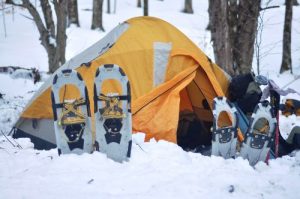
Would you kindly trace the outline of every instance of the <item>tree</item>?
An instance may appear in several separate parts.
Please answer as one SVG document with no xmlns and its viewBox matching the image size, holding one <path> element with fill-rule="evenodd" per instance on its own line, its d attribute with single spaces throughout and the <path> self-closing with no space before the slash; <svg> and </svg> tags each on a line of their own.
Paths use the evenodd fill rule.
<svg viewBox="0 0 300 199">
<path fill-rule="evenodd" d="M 216 63 L 224 69 L 228 73 L 231 75 L 243 74 L 251 72 L 254 49 L 254 45 L 261 2 L 261 0 L 244 1 L 236 0 L 209 0 L 209 20 L 210 20 L 208 28 L 210 29 L 213 44 L 215 59 Z"/>
<path fill-rule="evenodd" d="M 186 13 L 193 14 L 192 0 L 185 0 L 183 12 Z"/>
<path fill-rule="evenodd" d="M 144 0 L 144 7 L 143 8 L 144 16 L 148 16 L 148 0 Z"/>
<path fill-rule="evenodd" d="M 297 0 L 293 0 L 293 4 L 294 6 L 298 6 L 299 4 Z"/>
<path fill-rule="evenodd" d="M 141 0 L 137 0 L 137 7 L 141 8 L 142 7 L 141 2 Z"/>
<path fill-rule="evenodd" d="M 290 69 L 292 74 L 292 70 L 291 63 L 292 65 L 291 54 L 291 36 L 292 18 L 293 4 L 293 0 L 286 0 L 285 6 L 286 6 L 285 14 L 285 18 L 283 36 L 283 47 L 282 60 L 280 72 L 281 73 Z"/>
<path fill-rule="evenodd" d="M 42 13 L 45 21 L 42 20 L 41 15 L 37 10 L 37 8 L 28 0 L 23 0 L 17 2 L 11 1 L 12 4 L 22 7 L 28 10 L 28 11 L 32 17 L 35 24 L 39 32 L 40 36 L 41 43 L 47 52 L 48 58 L 48 62 L 49 72 L 52 73 L 58 69 L 61 65 L 65 63 L 65 57 L 66 41 L 67 37 L 66 35 L 67 13 L 67 0 L 52 0 L 51 2 L 53 3 L 57 21 L 56 26 L 54 22 L 53 17 L 51 6 L 48 0 L 41 0 L 40 3 L 42 9 Z"/>
<path fill-rule="evenodd" d="M 92 24 L 91 29 L 95 29 L 99 28 L 101 31 L 105 31 L 103 27 L 103 22 L 102 24 L 103 18 L 103 14 L 102 10 L 103 6 L 103 0 L 93 0 L 93 7 Z"/>
<path fill-rule="evenodd" d="M 110 0 L 107 0 L 107 13 L 110 14 L 111 12 L 111 5 L 110 7 L 111 3 L 110 5 Z"/>
<path fill-rule="evenodd" d="M 69 0 L 68 3 L 68 26 L 70 26 L 72 24 L 76 24 L 78 28 L 80 26 L 79 22 L 78 13 L 78 5 L 77 0 Z"/>
</svg>

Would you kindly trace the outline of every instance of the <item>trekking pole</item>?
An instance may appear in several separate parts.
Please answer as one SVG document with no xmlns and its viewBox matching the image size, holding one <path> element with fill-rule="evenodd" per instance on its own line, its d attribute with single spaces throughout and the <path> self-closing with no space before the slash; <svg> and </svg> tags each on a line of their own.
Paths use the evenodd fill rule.
<svg viewBox="0 0 300 199">
<path fill-rule="evenodd" d="M 14 139 L 12 140 L 14 141 L 16 145 L 13 144 L 4 133 L 1 129 L 1 132 L 7 140 L 11 143 L 13 147 L 16 147 L 20 149 L 23 149 L 21 145 Z"/>
<path fill-rule="evenodd" d="M 276 117 L 277 122 L 275 132 L 275 158 L 279 157 L 278 156 L 279 138 L 279 111 L 280 97 L 279 93 L 276 92 L 273 88 L 271 84 L 269 84 L 270 92 L 270 101 L 271 105 L 273 108 L 273 113 Z"/>
<path fill-rule="evenodd" d="M 139 145 L 141 144 L 135 143 L 143 152 L 148 153 Z"/>
<path fill-rule="evenodd" d="M 6 139 L 6 140 L 10 142 L 13 147 L 16 147 L 8 138 L 3 132 L 1 129 L 2 136 L 3 135 Z"/>
</svg>

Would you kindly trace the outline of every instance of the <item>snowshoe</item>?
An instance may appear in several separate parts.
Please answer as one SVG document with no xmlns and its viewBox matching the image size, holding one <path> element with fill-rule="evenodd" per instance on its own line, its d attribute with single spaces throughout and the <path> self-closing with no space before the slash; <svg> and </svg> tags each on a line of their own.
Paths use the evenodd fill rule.
<svg viewBox="0 0 300 199">
<path fill-rule="evenodd" d="M 269 103 L 267 101 L 258 104 L 255 109 L 251 117 L 249 126 L 246 135 L 245 133 L 245 138 L 241 148 L 240 154 L 243 158 L 248 159 L 251 166 L 254 166 L 257 162 L 262 161 L 267 161 L 268 154 L 272 145 L 274 142 L 274 138 L 277 121 L 275 117 L 272 113 L 272 108 Z"/>
<path fill-rule="evenodd" d="M 225 98 L 227 97 L 218 97 L 213 99 L 213 113 L 214 119 L 213 119 L 212 142 L 212 155 L 225 157 L 223 158 L 227 159 L 230 158 L 234 158 L 236 153 L 237 135 L 237 130 L 238 122 L 237 111 L 235 107 Z M 231 120 L 231 125 L 225 124 L 227 125 L 221 124 L 219 118 L 221 114 L 226 113 L 230 116 Z"/>
<path fill-rule="evenodd" d="M 97 69 L 94 85 L 94 95 L 95 113 L 96 135 L 96 140 L 95 144 L 97 150 L 106 154 L 110 158 L 118 162 L 121 162 L 128 159 L 131 155 L 132 135 L 132 128 L 131 105 L 130 83 L 127 77 L 124 72 L 119 66 L 112 64 L 108 64 L 101 66 Z M 102 90 L 102 84 L 107 80 L 114 80 L 118 81 L 121 85 L 122 89 L 122 93 L 110 93 L 105 95 Z"/>
<path fill-rule="evenodd" d="M 91 153 L 93 149 L 92 137 L 91 128 L 91 123 L 90 110 L 87 90 L 84 82 L 82 78 L 79 73 L 74 70 L 68 70 L 68 69 L 60 72 L 54 76 L 53 80 L 51 96 L 52 100 L 52 104 L 54 119 L 54 125 L 56 141 L 57 146 L 59 155 L 62 154 L 73 153 L 80 154 L 84 152 Z M 65 99 L 65 95 L 67 91 L 67 86 L 71 86 L 76 87 L 79 91 L 80 97 L 76 97 Z M 60 98 L 60 91 L 64 89 L 63 99 Z"/>
</svg>

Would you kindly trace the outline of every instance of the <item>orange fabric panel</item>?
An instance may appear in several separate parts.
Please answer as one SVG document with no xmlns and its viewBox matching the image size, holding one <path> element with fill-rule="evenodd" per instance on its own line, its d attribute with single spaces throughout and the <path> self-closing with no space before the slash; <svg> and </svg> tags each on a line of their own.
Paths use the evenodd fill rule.
<svg viewBox="0 0 300 199">
<path fill-rule="evenodd" d="M 49 87 L 44 93 L 40 93 L 42 94 L 35 100 L 32 103 L 22 114 L 21 116 L 25 118 L 37 118 L 44 119 L 53 118 L 53 114 L 51 98 L 51 87 Z"/>
<path fill-rule="evenodd" d="M 197 86 L 195 82 L 195 78 L 187 87 L 188 88 L 186 88 L 189 94 L 190 100 L 192 104 L 193 107 L 197 107 L 202 108 L 203 106 L 202 107 L 202 102 L 205 98 L 201 92 Z"/>
<path fill-rule="evenodd" d="M 180 91 L 186 87 L 193 79 L 195 77 L 195 73 L 192 69 L 187 69 L 170 81 L 158 87 L 149 94 L 140 98 L 133 103 L 133 108 L 136 108 L 133 112 L 133 128 L 134 132 L 142 132 L 146 133 L 146 141 L 148 141 L 152 138 L 159 140 L 161 139 L 176 143 L 177 139 L 176 135 L 178 123 L 179 116 L 180 102 Z M 139 106 L 145 101 L 147 101 L 147 106 Z"/>
<path fill-rule="evenodd" d="M 188 93 L 186 89 L 183 89 L 180 93 L 180 111 L 188 110 L 189 111 L 193 111 L 193 108 L 191 103 L 190 98 L 188 95 Z"/>
<path fill-rule="evenodd" d="M 175 86 L 179 85 L 187 79 L 192 75 L 195 75 L 195 73 L 198 67 L 197 65 L 194 66 L 189 68 L 183 71 L 176 76 L 171 80 L 157 87 L 153 90 L 147 94 L 139 98 L 132 102 L 132 114 L 134 114 L 139 111 L 146 106 L 151 103 L 151 101 L 155 100 L 155 99 L 160 97 L 163 94 L 174 88 Z"/>
<path fill-rule="evenodd" d="M 172 55 L 167 68 L 165 81 L 167 81 L 171 79 L 182 71 L 189 67 L 196 66 L 194 65 L 199 65 L 195 60 L 190 58 L 191 57 L 180 55 Z"/>
<path fill-rule="evenodd" d="M 209 60 L 207 56 L 199 49 L 198 51 L 188 51 L 185 49 L 180 49 L 173 50 L 171 56 L 186 55 L 184 56 L 190 57 L 195 60 L 199 63 L 200 67 L 203 71 L 203 75 L 206 75 L 208 81 L 204 82 L 202 82 L 204 85 L 209 84 L 212 86 L 212 90 L 218 95 L 215 96 L 225 96 L 225 94 L 222 88 L 227 86 L 229 85 L 229 81 L 227 77 L 226 77 L 224 73 L 221 73 L 221 70 L 214 70 L 214 66 L 213 65 Z M 221 79 L 222 79 L 222 83 L 227 85 L 221 86 L 216 76 Z"/>
<path fill-rule="evenodd" d="M 215 90 L 212 84 L 209 80 L 207 75 L 203 72 L 203 69 L 199 68 L 198 68 L 196 76 L 194 80 L 195 86 L 195 91 L 193 91 L 191 92 L 196 92 L 196 91 L 201 92 L 201 93 L 207 101 L 211 109 L 212 109 L 212 103 L 213 99 L 217 96 L 219 96 Z M 224 95 L 221 90 L 218 91 L 223 95 L 220 96 L 224 96 Z M 199 107 L 203 107 L 202 105 Z"/>
</svg>

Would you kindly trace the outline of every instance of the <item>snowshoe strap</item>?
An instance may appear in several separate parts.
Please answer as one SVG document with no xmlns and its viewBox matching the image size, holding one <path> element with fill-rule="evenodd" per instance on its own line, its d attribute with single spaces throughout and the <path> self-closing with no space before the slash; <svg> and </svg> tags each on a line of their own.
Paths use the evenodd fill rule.
<svg viewBox="0 0 300 199">
<path fill-rule="evenodd" d="M 122 109 L 119 105 L 120 101 L 123 100 L 127 100 L 127 96 L 106 96 L 102 94 L 101 93 L 98 97 L 98 100 L 101 101 L 105 101 L 105 107 L 99 110 L 103 118 L 107 119 L 111 118 L 115 118 L 119 119 L 126 118 L 126 114 L 123 113 Z"/>
<path fill-rule="evenodd" d="M 85 123 L 85 115 L 79 110 L 78 109 L 79 106 L 86 104 L 85 100 L 82 98 L 78 99 L 77 99 L 73 102 L 66 102 L 62 103 L 63 109 L 61 113 L 61 116 L 59 120 L 59 124 L 62 125 L 67 125 L 74 124 Z"/>
</svg>

